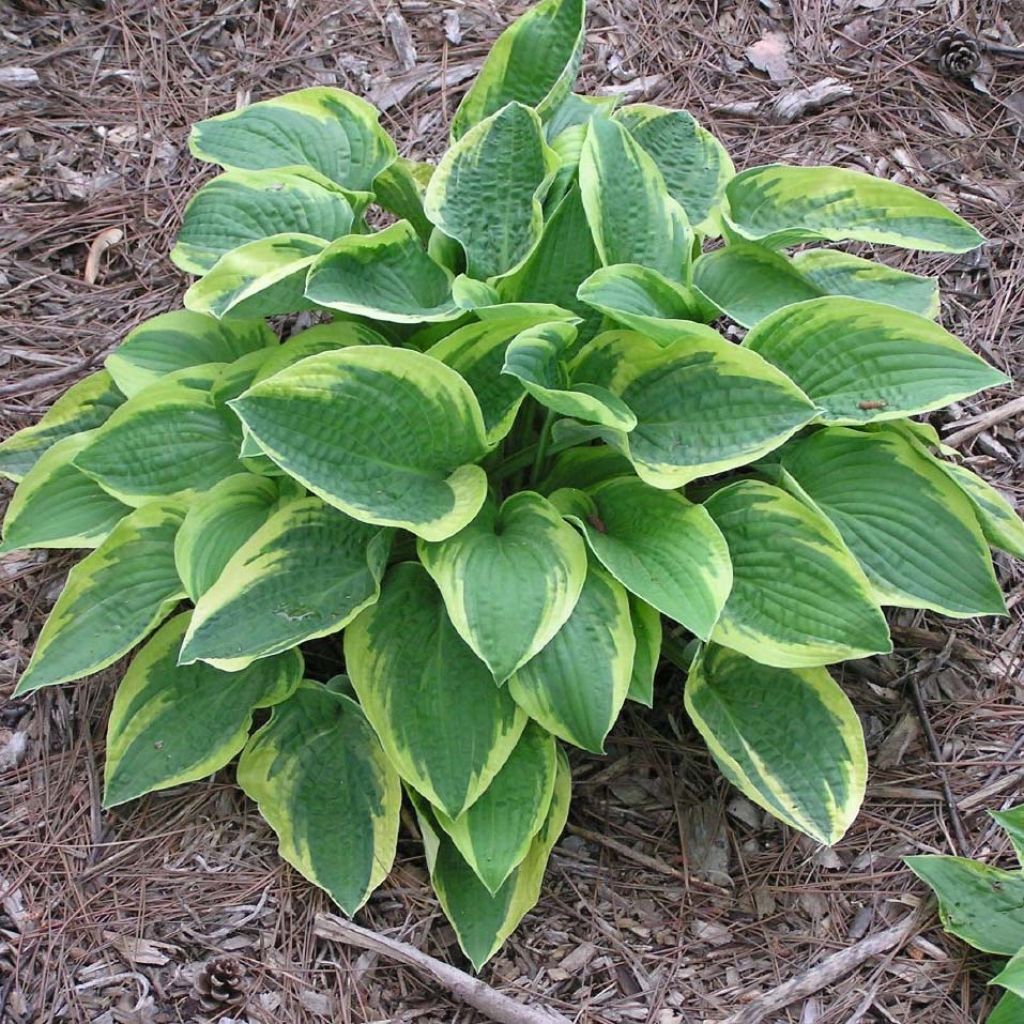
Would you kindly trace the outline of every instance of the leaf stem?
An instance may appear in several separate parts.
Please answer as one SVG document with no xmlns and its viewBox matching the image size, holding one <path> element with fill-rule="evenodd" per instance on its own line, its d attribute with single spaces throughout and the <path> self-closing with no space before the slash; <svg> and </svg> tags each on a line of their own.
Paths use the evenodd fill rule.
<svg viewBox="0 0 1024 1024">
<path fill-rule="evenodd" d="M 530 478 L 530 487 L 535 486 L 541 476 L 544 469 L 551 439 L 551 429 L 555 415 L 554 409 L 545 409 L 545 414 L 536 447 Z"/>
</svg>

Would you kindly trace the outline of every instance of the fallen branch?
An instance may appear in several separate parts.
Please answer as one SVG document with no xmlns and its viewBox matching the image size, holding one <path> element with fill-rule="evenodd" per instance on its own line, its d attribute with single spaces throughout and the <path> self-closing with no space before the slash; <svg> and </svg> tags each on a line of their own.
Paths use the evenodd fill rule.
<svg viewBox="0 0 1024 1024">
<path fill-rule="evenodd" d="M 900 923 L 874 935 L 869 936 L 849 947 L 832 954 L 813 967 L 762 995 L 725 1020 L 721 1024 L 758 1024 L 798 999 L 805 999 L 849 974 L 871 958 L 887 952 L 897 950 L 910 939 L 932 912 L 933 904 L 927 901 Z"/>
<path fill-rule="evenodd" d="M 376 952 L 413 967 L 429 975 L 456 998 L 489 1017 L 498 1024 L 570 1024 L 568 1019 L 554 1011 L 530 1008 L 502 994 L 478 979 L 403 942 L 391 939 L 334 915 L 319 913 L 315 917 L 314 934 L 319 937 Z"/>
<path fill-rule="evenodd" d="M 952 447 L 957 447 L 993 426 L 1020 413 L 1024 413 L 1024 397 L 1019 397 L 1007 403 L 976 417 L 967 425 L 944 438 L 944 443 Z"/>
</svg>

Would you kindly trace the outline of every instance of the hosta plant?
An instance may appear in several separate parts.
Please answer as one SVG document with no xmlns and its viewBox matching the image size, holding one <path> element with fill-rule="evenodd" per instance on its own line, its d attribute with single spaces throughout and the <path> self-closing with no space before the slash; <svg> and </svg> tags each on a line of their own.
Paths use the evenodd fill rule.
<svg viewBox="0 0 1024 1024">
<path fill-rule="evenodd" d="M 785 823 L 829 844 L 849 827 L 864 794 L 866 759 L 858 717 L 825 666 L 891 649 L 883 606 L 933 609 L 958 618 L 1004 612 L 988 545 L 1024 554 L 1024 526 L 997 491 L 951 460 L 919 415 L 1006 380 L 939 325 L 936 282 L 820 244 L 848 240 L 960 253 L 983 241 L 961 217 L 908 188 L 846 169 L 768 165 L 736 173 L 724 147 L 686 113 L 573 93 L 583 40 L 584 0 L 544 0 L 505 31 L 453 118 L 450 148 L 436 166 L 401 157 L 366 101 L 336 88 L 309 88 L 199 122 L 190 137 L 193 154 L 222 168 L 188 202 L 172 260 L 194 277 L 184 307 L 136 327 L 96 373 L 70 389 L 41 420 L 0 446 L 0 468 L 19 484 L 5 519 L 5 548 L 92 548 L 73 571 L 37 642 L 18 694 L 80 678 L 112 664 L 141 644 L 116 693 L 107 737 L 106 806 L 207 775 L 238 757 L 237 779 L 279 836 L 282 855 L 351 914 L 390 871 L 404 790 L 415 810 L 435 890 L 470 959 L 484 964 L 537 898 L 547 859 L 566 819 L 571 788 L 565 746 L 600 752 L 627 698 L 648 705 L 661 654 L 687 672 L 684 706 L 728 780 Z M 345 674 L 321 682 L 303 669 L 311 640 L 343 657 Z M 718 330 L 727 318 L 747 331 L 739 343 Z"/>
<path fill-rule="evenodd" d="M 946 931 L 962 939 L 975 948 L 1000 958 L 999 969 L 989 982 L 1006 990 L 986 1020 L 986 1024 L 1020 1024 L 1024 1019 L 1024 872 L 997 869 L 975 860 L 955 856 L 922 855 L 906 858 L 906 863 L 938 896 L 940 918 Z M 1001 812 L 989 812 L 1007 834 L 1020 864 L 1024 865 L 1024 804 Z"/>
</svg>

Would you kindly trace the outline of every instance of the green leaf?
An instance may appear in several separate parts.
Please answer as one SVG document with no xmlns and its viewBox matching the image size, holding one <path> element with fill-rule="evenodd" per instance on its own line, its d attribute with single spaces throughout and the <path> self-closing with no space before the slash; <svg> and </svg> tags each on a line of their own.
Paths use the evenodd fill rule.
<svg viewBox="0 0 1024 1024">
<path fill-rule="evenodd" d="M 182 302 L 190 310 L 218 318 L 265 317 L 315 308 L 316 304 L 304 296 L 307 271 L 328 244 L 326 239 L 301 233 L 285 232 L 247 243 L 226 253 L 186 293 Z"/>
<path fill-rule="evenodd" d="M 127 504 L 137 506 L 155 497 L 190 496 L 241 470 L 237 457 L 241 443 L 241 427 L 230 411 L 218 405 L 209 391 L 172 378 L 149 386 L 115 411 L 103 426 L 92 433 L 89 442 L 75 458 L 75 465 L 93 478 L 109 493 Z"/>
<path fill-rule="evenodd" d="M 888 305 L 843 297 L 823 297 L 781 308 L 755 325 L 742 344 L 782 370 L 819 406 L 823 423 L 852 424 L 892 419 L 937 409 L 986 388 L 1006 383 L 1007 378 L 969 350 L 960 341 L 933 321 Z"/>
<path fill-rule="evenodd" d="M 274 708 L 270 721 L 251 738 L 238 763 L 238 785 L 258 804 L 260 813 L 278 835 L 280 855 L 311 882 L 325 890 L 347 914 L 354 914 L 389 873 L 396 852 L 402 785 L 359 706 L 353 701 L 318 684 L 305 680 L 290 698 Z"/>
<path fill-rule="evenodd" d="M 486 790 L 516 746 L 527 720 L 504 688 L 496 688 L 491 673 L 462 640 L 447 617 L 441 595 L 422 566 L 409 562 L 396 565 L 384 579 L 380 600 L 355 619 L 345 632 L 344 649 L 347 668 L 363 709 L 403 780 L 454 819 L 472 805 Z"/>
<path fill-rule="evenodd" d="M 882 603 L 914 608 L 929 608 L 954 617 L 1005 613 L 1005 604 L 993 572 L 988 547 L 970 503 L 949 477 L 896 431 L 861 432 L 847 428 L 827 428 L 788 447 L 781 462 L 805 496 L 831 519 L 872 583 L 876 596 Z"/>
<path fill-rule="evenodd" d="M 524 730 L 516 746 L 483 795 L 458 818 L 452 819 L 441 810 L 433 809 L 436 820 L 491 895 L 496 894 L 512 872 L 526 858 L 535 837 L 544 824 L 551 805 L 558 763 L 556 743 L 553 736 L 531 721 Z"/>
<path fill-rule="evenodd" d="M 489 668 L 500 685 L 549 643 L 571 614 L 579 598 L 587 572 L 586 548 L 577 533 L 563 521 L 556 508 L 546 499 L 528 490 L 510 496 L 499 508 L 493 501 L 486 501 L 475 519 L 459 533 L 438 543 L 418 542 L 419 557 L 441 591 L 452 624 L 466 643 Z"/>
<path fill-rule="evenodd" d="M 444 156 L 426 189 L 425 212 L 432 222 L 450 237 L 460 241 L 467 256 L 467 274 L 481 280 L 501 276 L 519 267 L 537 244 L 543 228 L 542 199 L 558 167 L 556 154 L 546 145 L 539 117 L 531 108 L 511 102 L 469 130 Z"/>
<path fill-rule="evenodd" d="M 865 743 L 859 719 L 848 698 L 823 668 L 789 669 L 766 667 L 726 648 L 713 646 L 704 650 L 691 670 L 684 693 L 686 709 L 726 778 L 749 798 L 782 821 L 828 846 L 837 842 L 853 823 L 865 795 L 867 768 Z"/>
<path fill-rule="evenodd" d="M 661 650 L 663 637 L 661 619 L 657 609 L 631 594 L 629 598 L 632 628 L 636 639 L 636 648 L 627 699 L 640 703 L 647 707 L 652 707 L 654 699 L 653 687 Z"/>
<path fill-rule="evenodd" d="M 987 1018 L 985 1024 L 1019 1024 L 1024 1018 L 1024 998 L 1019 997 L 1012 992 L 1006 992 Z"/>
<path fill-rule="evenodd" d="M 1024 996 L 1024 946 L 1010 960 L 1001 971 L 991 978 L 988 984 L 993 985 L 1000 985 L 1019 998 Z"/>
<path fill-rule="evenodd" d="M 395 161 L 379 173 L 372 184 L 376 202 L 401 220 L 410 221 L 422 243 L 427 244 L 434 226 L 426 215 L 423 204 L 426 186 L 435 170 L 434 164 L 419 163 L 399 156 Z"/>
<path fill-rule="evenodd" d="M 400 221 L 383 230 L 369 235 L 350 235 L 335 242 L 326 248 L 310 269 L 306 285 L 306 297 L 320 305 L 347 313 L 398 323 L 414 323 L 457 319 L 462 313 L 451 296 L 451 273 L 432 259 L 422 247 L 412 225 L 406 221 Z"/>
<path fill-rule="evenodd" d="M 325 352 L 361 345 L 387 345 L 388 341 L 381 333 L 365 324 L 352 321 L 340 320 L 313 326 L 294 335 L 268 353 L 252 379 L 253 384 L 261 382 L 305 358 Z"/>
<path fill-rule="evenodd" d="M 591 560 L 581 594 L 570 617 L 551 641 L 508 680 L 508 690 L 519 706 L 551 733 L 574 745 L 598 753 L 603 753 L 605 738 L 617 719 L 629 689 L 636 646 L 626 589 L 595 562 Z"/>
<path fill-rule="evenodd" d="M 212 363 L 230 363 L 249 353 L 264 351 L 277 346 L 278 338 L 263 320 L 235 320 L 221 322 L 211 317 L 185 310 L 179 310 L 149 319 L 129 333 L 121 344 L 105 361 L 105 366 L 121 391 L 129 398 L 168 374 L 181 369 Z"/>
<path fill-rule="evenodd" d="M 681 280 L 691 252 L 693 237 L 683 208 L 670 196 L 663 178 L 654 161 L 623 127 L 614 121 L 594 118 L 590 123 L 580 162 L 579 177 L 583 203 L 597 250 L 604 264 L 641 264 L 674 280 Z"/>
<path fill-rule="evenodd" d="M 70 571 L 66 583 L 37 640 L 33 656 L 14 693 L 19 696 L 42 687 L 78 679 L 107 667 L 128 652 L 163 620 L 185 594 L 174 564 L 174 537 L 185 515 L 185 506 L 175 501 L 154 501 L 131 513 L 115 527 L 103 543 Z"/>
<path fill-rule="evenodd" d="M 281 505 L 303 496 L 305 492 L 299 484 L 287 477 L 273 479 L 248 473 L 241 473 L 226 478 L 199 496 L 191 503 L 175 542 L 175 564 L 189 597 L 195 602 L 214 584 L 234 554 L 267 520 Z"/>
<path fill-rule="evenodd" d="M 720 142 L 688 113 L 647 104 L 638 104 L 621 107 L 614 116 L 653 159 L 664 179 L 669 193 L 683 208 L 690 223 L 703 234 L 720 234 L 720 206 L 727 182 L 735 175 L 735 169 L 727 152 Z"/>
<path fill-rule="evenodd" d="M 565 754 L 559 749 L 556 778 L 550 806 L 544 823 L 535 837 L 525 858 L 495 894 L 489 892 L 434 819 L 430 809 L 420 797 L 412 797 L 423 838 L 432 883 L 445 914 L 453 925 L 461 947 L 478 970 L 490 959 L 539 899 L 543 877 L 550 854 L 566 823 L 571 795 L 571 775 Z"/>
<path fill-rule="evenodd" d="M 723 312 L 744 327 L 752 327 L 771 313 L 789 305 L 820 297 L 823 292 L 802 274 L 787 257 L 761 245 L 740 241 L 735 241 L 725 247 L 701 255 L 694 263 L 693 284 Z"/>
<path fill-rule="evenodd" d="M 840 295 L 884 303 L 933 319 L 939 315 L 940 307 L 938 282 L 936 278 L 921 276 L 894 269 L 874 260 L 864 259 L 837 249 L 819 248 L 801 251 L 793 255 L 792 263 L 805 278 L 825 294 Z"/>
<path fill-rule="evenodd" d="M 814 666 L 891 651 L 888 628 L 870 583 L 829 519 L 779 488 L 750 479 L 727 486 L 710 497 L 704 505 L 727 541 L 733 567 L 733 588 L 713 634 L 715 641 L 734 649 L 759 662 L 780 667 Z"/>
<path fill-rule="evenodd" d="M 705 325 L 693 324 L 667 347 L 631 331 L 609 331 L 588 344 L 573 364 L 574 382 L 590 382 L 607 388 L 623 400 L 637 417 L 637 427 L 615 439 L 645 482 L 661 489 L 674 489 L 700 477 L 714 475 L 754 461 L 778 447 L 815 416 L 815 407 L 787 377 L 759 356 L 730 343 Z"/>
<path fill-rule="evenodd" d="M 558 492 L 551 499 L 580 528 L 597 558 L 627 589 L 703 639 L 708 639 L 730 592 L 732 577 L 729 551 L 722 533 L 703 506 L 692 504 L 676 492 L 655 490 L 636 478 L 628 476 L 609 479 L 586 491 Z"/>
<path fill-rule="evenodd" d="M 1016 854 L 1019 863 L 1024 867 L 1024 804 L 1002 811 L 989 811 L 990 816 L 1005 830 Z"/>
<path fill-rule="evenodd" d="M 94 548 L 105 538 L 120 519 L 132 510 L 107 493 L 92 479 L 74 465 L 73 460 L 91 440 L 92 431 L 67 436 L 47 449 L 24 477 L 11 498 L 4 519 L 2 553 L 21 548 Z"/>
<path fill-rule="evenodd" d="M 931 888 L 938 898 L 940 919 L 945 930 L 984 952 L 1013 957 L 1024 947 L 1024 875 L 1000 870 L 967 858 L 933 855 L 904 857 L 904 863 Z"/>
<path fill-rule="evenodd" d="M 377 599 L 392 539 L 388 531 L 356 521 L 313 497 L 293 500 L 273 512 L 230 558 L 214 584 L 200 597 L 180 654 L 183 665 L 200 659 L 228 671 L 237 671 L 256 659 L 283 651 L 305 641 L 337 632 Z"/>
<path fill-rule="evenodd" d="M 579 286 L 579 299 L 627 329 L 634 330 L 660 343 L 670 344 L 689 328 L 679 321 L 704 321 L 714 319 L 718 312 L 698 292 L 670 280 L 653 270 L 636 264 L 622 264 L 598 269 Z"/>
<path fill-rule="evenodd" d="M 1006 551 L 1020 559 L 1024 559 L 1024 523 L 1020 515 L 998 490 L 964 466 L 935 459 L 934 464 L 938 465 L 953 481 L 970 502 L 986 539 L 991 546 Z"/>
<path fill-rule="evenodd" d="M 728 222 L 742 237 L 776 248 L 816 239 L 864 241 L 929 251 L 964 252 L 980 246 L 984 240 L 972 226 L 941 204 L 907 187 L 858 171 L 836 167 L 799 167 L 774 164 L 745 170 L 727 184 Z"/>
<path fill-rule="evenodd" d="M 586 383 L 575 385 L 570 381 L 569 358 L 576 346 L 577 331 L 574 325 L 562 321 L 535 326 L 520 333 L 507 348 L 502 373 L 516 378 L 537 402 L 558 413 L 625 431 L 631 430 L 636 424 L 636 417 L 625 403 L 605 387 Z"/>
<path fill-rule="evenodd" d="M 260 445 L 279 466 L 329 503 L 361 521 L 407 529 L 428 540 L 442 540 L 473 520 L 484 500 L 488 483 L 483 469 L 471 464 L 485 453 L 485 431 L 481 411 L 471 388 L 456 372 L 428 355 L 380 346 L 360 346 L 312 356 L 257 384 L 231 404 Z"/>
<path fill-rule="evenodd" d="M 304 664 L 297 650 L 256 663 L 253 667 L 230 676 L 206 665 L 178 666 L 176 657 L 192 613 L 186 611 L 165 623 L 134 658 L 115 695 L 107 730 L 104 807 L 112 807 L 150 792 L 202 779 L 226 765 L 246 745 L 255 709 L 269 707 L 287 698 L 299 684 Z"/>
<path fill-rule="evenodd" d="M 396 145 L 378 124 L 379 113 L 371 104 L 347 91 L 338 88 L 316 87 L 295 91 L 199 122 L 193 127 L 189 142 L 193 156 L 231 168 L 256 170 L 306 165 L 350 190 L 368 191 L 377 175 L 397 158 Z"/>
<path fill-rule="evenodd" d="M 618 450 L 608 445 L 603 445 L 570 448 L 556 455 L 549 473 L 542 482 L 541 493 L 550 495 L 562 488 L 589 488 L 613 477 L 632 474 L 632 465 Z M 571 421 L 557 421 L 557 427 Z"/>
<path fill-rule="evenodd" d="M 474 83 L 463 99 L 452 121 L 451 132 L 453 140 L 461 138 L 475 125 L 513 101 L 537 108 L 542 115 L 555 110 L 570 92 L 579 68 L 584 40 L 585 0 L 543 0 L 533 6 L 502 33 L 492 47 Z"/>
<path fill-rule="evenodd" d="M 510 432 L 526 393 L 522 385 L 517 379 L 501 374 L 509 342 L 532 322 L 528 317 L 507 320 L 483 321 L 468 324 L 444 338 L 427 350 L 427 354 L 449 366 L 463 377 L 473 390 L 482 411 L 487 445 L 494 445 Z"/>
<path fill-rule="evenodd" d="M 0 475 L 19 482 L 46 450 L 59 440 L 73 434 L 91 430 L 103 424 L 126 398 L 115 385 L 109 372 L 104 370 L 89 375 L 71 387 L 55 402 L 38 422 L 18 431 L 0 443 Z"/>
<path fill-rule="evenodd" d="M 349 233 L 353 225 L 355 196 L 311 168 L 298 166 L 263 170 L 230 170 L 203 185 L 185 207 L 180 233 L 169 257 L 183 272 L 204 275 L 228 252 L 243 245 L 285 232 L 312 236 L 330 241 Z"/>
<path fill-rule="evenodd" d="M 600 264 L 584 209 L 579 186 L 573 185 L 548 218 L 537 246 L 519 269 L 496 283 L 502 300 L 547 303 L 564 308 L 582 317 L 591 317 L 591 312 L 577 297 L 577 288 Z"/>
</svg>

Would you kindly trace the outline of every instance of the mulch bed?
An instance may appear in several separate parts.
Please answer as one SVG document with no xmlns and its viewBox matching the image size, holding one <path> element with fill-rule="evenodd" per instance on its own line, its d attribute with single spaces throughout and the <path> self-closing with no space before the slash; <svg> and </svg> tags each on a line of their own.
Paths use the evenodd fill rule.
<svg viewBox="0 0 1024 1024">
<path fill-rule="evenodd" d="M 893 615 L 898 650 L 888 657 L 846 666 L 841 677 L 864 720 L 873 767 L 867 803 L 849 835 L 831 851 L 819 848 L 769 819 L 724 783 L 685 718 L 678 674 L 663 669 L 655 711 L 629 710 L 609 740 L 607 757 L 573 756 L 575 790 L 569 828 L 553 855 L 543 900 L 482 975 L 490 985 L 588 1024 L 722 1022 L 824 957 L 906 918 L 926 897 L 899 860 L 912 852 L 962 852 L 1009 865 L 1009 848 L 984 812 L 1021 801 L 1024 749 L 1024 571 L 999 555 L 1011 617 L 955 623 L 912 611 Z M 495 35 L 525 4 L 366 0 L 119 0 L 104 4 L 0 0 L 0 436 L 36 419 L 71 382 L 95 368 L 131 326 L 177 305 L 186 282 L 166 259 L 185 202 L 207 171 L 189 158 L 185 139 L 193 120 L 311 83 L 339 85 L 374 99 L 406 155 L 435 155 L 459 97 Z M 117 671 L 0 706 L 0 1022 L 141 1023 L 208 1020 L 191 993 L 192 977 L 212 956 L 233 955 L 245 969 L 248 998 L 233 1014 L 240 1021 L 465 1024 L 479 1019 L 408 968 L 313 937 L 312 920 L 329 902 L 277 859 L 273 837 L 226 775 L 103 813 L 98 800 L 105 722 Z M 777 159 L 858 167 L 920 188 L 957 208 L 990 239 L 978 253 L 939 257 L 881 250 L 880 259 L 943 276 L 943 322 L 1010 375 L 1024 380 L 1024 13 L 1016 0 L 734 0 L 593 0 L 583 86 L 688 109 L 723 139 L 740 168 Z M 748 1019 L 795 1024 L 974 1023 L 994 1002 L 984 985 L 988 966 L 925 916 L 909 941 L 784 1009 Z M 9 694 L 70 563 L 61 553 L 29 552 L 0 558 L 0 693 Z M 357 920 L 465 967 L 428 887 L 420 844 L 404 833 L 395 871 Z M 1007 387 L 934 417 L 977 470 L 1023 501 L 1024 417 L 999 417 L 1015 393 Z M 982 38 L 987 58 L 972 83 L 943 78 L 926 56 L 933 39 L 953 23 Z M 95 282 L 83 279 L 90 244 L 111 227 L 124 237 L 103 254 Z"/>
</svg>

